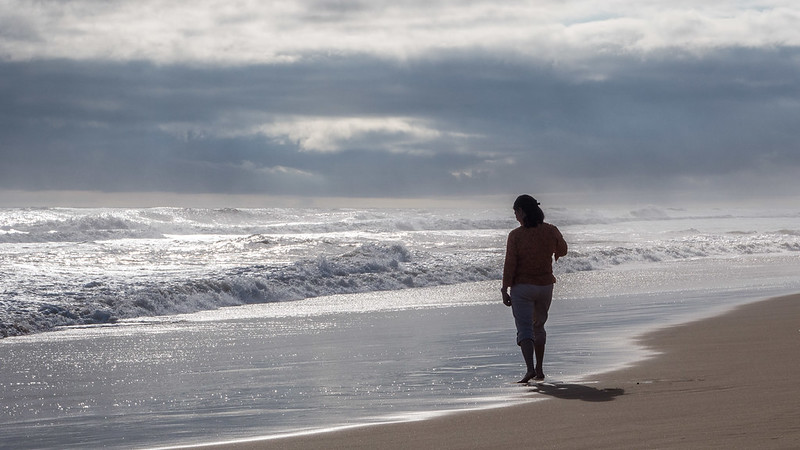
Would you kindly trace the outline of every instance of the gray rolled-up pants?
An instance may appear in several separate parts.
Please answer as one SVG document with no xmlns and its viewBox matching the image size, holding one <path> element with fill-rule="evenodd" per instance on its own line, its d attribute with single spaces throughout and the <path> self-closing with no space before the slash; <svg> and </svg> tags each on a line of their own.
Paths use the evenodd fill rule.
<svg viewBox="0 0 800 450">
<path fill-rule="evenodd" d="M 524 339 L 532 339 L 534 343 L 543 345 L 546 341 L 546 333 L 544 325 L 547 320 L 550 306 L 552 301 L 553 285 L 542 286 L 527 284 L 518 284 L 511 287 L 510 293 L 512 305 L 512 310 L 517 330 L 517 342 L 518 346 Z"/>
</svg>

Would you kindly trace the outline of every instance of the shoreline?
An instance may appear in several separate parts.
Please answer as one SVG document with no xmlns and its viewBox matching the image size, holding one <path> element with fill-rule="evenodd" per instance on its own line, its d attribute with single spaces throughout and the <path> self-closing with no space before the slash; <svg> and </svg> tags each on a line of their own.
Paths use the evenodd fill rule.
<svg viewBox="0 0 800 450">
<path fill-rule="evenodd" d="M 283 437 L 194 446 L 205 449 L 407 448 L 483 448 L 518 445 L 523 442 L 546 448 L 795 448 L 800 446 L 800 411 L 795 407 L 800 391 L 794 379 L 800 365 L 800 293 L 743 304 L 720 315 L 653 331 L 639 338 L 637 342 L 657 354 L 630 367 L 597 375 L 595 381 L 527 386 L 526 396 L 551 399 L 489 409 L 461 411 L 423 420 L 349 427 L 345 429 Z"/>
</svg>

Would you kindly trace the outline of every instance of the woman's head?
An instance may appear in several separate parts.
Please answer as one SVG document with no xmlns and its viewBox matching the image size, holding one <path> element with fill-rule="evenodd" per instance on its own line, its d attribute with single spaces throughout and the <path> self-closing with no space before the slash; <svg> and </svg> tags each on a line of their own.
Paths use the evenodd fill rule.
<svg viewBox="0 0 800 450">
<path fill-rule="evenodd" d="M 516 199 L 513 206 L 514 210 L 519 214 L 520 220 L 524 227 L 535 227 L 544 222 L 545 215 L 539 206 L 539 202 L 531 196 L 526 194 L 522 194 Z"/>
</svg>

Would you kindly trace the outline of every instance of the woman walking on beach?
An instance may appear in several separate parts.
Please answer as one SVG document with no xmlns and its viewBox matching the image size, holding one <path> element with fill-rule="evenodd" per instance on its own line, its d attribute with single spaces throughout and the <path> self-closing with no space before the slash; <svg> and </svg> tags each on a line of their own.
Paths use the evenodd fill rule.
<svg viewBox="0 0 800 450">
<path fill-rule="evenodd" d="M 526 383 L 533 379 L 544 380 L 543 366 L 546 338 L 544 325 L 548 317 L 555 280 L 552 268 L 553 256 L 555 260 L 567 254 L 567 245 L 557 227 L 544 222 L 544 214 L 536 200 L 529 195 L 520 195 L 514 203 L 513 208 L 520 226 L 509 233 L 507 243 L 501 290 L 504 304 L 511 306 L 517 330 L 517 343 L 521 348 L 528 372 L 518 383 Z"/>
</svg>

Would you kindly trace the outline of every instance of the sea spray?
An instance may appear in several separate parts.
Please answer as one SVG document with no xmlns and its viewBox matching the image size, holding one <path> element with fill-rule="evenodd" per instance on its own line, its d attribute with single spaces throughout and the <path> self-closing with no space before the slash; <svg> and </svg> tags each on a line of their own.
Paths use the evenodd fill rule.
<svg viewBox="0 0 800 450">
<path fill-rule="evenodd" d="M 136 317 L 193 312 L 235 305 L 289 301 L 329 295 L 403 289 L 500 279 L 506 233 L 517 224 L 502 210 L 454 210 L 450 211 L 361 209 L 324 210 L 281 208 L 249 210 L 172 208 L 120 209 L 17 208 L 0 210 L 0 336 L 12 336 L 64 326 L 109 323 Z M 558 225 L 569 242 L 571 252 L 554 266 L 557 274 L 677 261 L 736 258 L 742 255 L 794 253 L 800 251 L 800 232 L 797 212 L 688 211 L 647 207 L 630 211 L 612 212 L 553 210 L 547 220 Z"/>
</svg>

